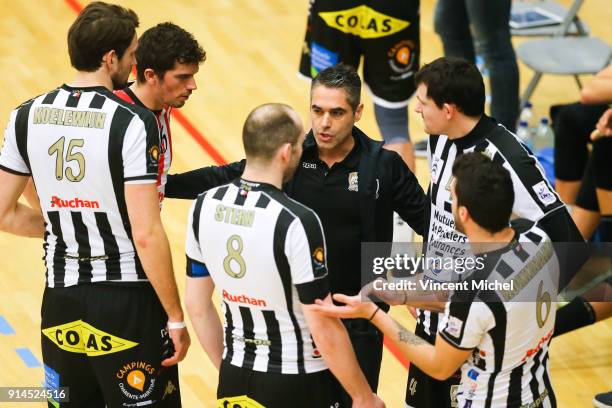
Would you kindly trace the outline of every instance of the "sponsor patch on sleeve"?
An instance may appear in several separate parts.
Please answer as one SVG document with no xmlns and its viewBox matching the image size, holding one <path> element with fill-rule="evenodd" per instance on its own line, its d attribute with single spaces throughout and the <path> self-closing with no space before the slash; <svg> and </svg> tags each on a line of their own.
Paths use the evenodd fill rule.
<svg viewBox="0 0 612 408">
<path fill-rule="evenodd" d="M 453 336 L 454 337 L 458 338 L 460 335 L 463 325 L 464 322 L 458 318 L 453 316 L 450 316 L 445 330 L 448 334 Z"/>
<path fill-rule="evenodd" d="M 544 180 L 543 180 L 533 186 L 532 187 L 533 191 L 535 192 L 538 198 L 544 205 L 548 205 L 552 204 L 556 201 L 556 197 L 550 189 L 547 184 Z"/>
</svg>

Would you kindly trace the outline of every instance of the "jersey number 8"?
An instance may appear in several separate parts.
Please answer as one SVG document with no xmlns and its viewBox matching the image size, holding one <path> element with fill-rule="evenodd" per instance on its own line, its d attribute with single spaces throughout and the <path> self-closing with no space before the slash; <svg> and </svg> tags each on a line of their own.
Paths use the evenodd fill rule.
<svg viewBox="0 0 612 408">
<path fill-rule="evenodd" d="M 223 260 L 223 264 L 225 272 L 230 276 L 237 279 L 244 277 L 246 270 L 246 264 L 244 259 L 241 254 L 243 249 L 243 242 L 240 236 L 236 235 L 231 235 L 228 239 L 226 246 L 228 254 Z M 232 268 L 232 260 L 238 265 L 238 270 L 236 273 Z M 235 248 L 234 243 L 237 243 Z"/>
</svg>

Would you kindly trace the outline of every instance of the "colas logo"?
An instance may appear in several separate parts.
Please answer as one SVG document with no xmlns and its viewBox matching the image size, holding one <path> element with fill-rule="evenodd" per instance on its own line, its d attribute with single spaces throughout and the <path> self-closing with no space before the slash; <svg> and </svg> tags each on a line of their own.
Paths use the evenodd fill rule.
<svg viewBox="0 0 612 408">
<path fill-rule="evenodd" d="M 391 35 L 404 29 L 411 24 L 407 21 L 397 19 L 379 12 L 365 5 L 361 5 L 350 9 L 330 12 L 320 12 L 319 15 L 325 22 L 329 26 L 345 33 L 355 35 L 365 39 L 379 38 Z"/>
<path fill-rule="evenodd" d="M 105 332 L 96 328 L 80 320 L 48 328 L 42 330 L 43 334 L 61 349 L 69 352 L 86 354 L 89 356 L 97 356 L 109 354 L 135 347 L 138 343 L 123 339 Z"/>
</svg>

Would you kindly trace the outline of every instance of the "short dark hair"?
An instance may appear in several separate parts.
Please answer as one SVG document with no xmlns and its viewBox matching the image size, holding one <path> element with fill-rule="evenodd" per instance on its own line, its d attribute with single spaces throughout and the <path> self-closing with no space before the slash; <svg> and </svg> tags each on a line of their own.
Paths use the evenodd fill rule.
<svg viewBox="0 0 612 408">
<path fill-rule="evenodd" d="M 354 67 L 343 63 L 340 63 L 336 65 L 322 70 L 312 81 L 311 86 L 311 98 L 312 96 L 312 90 L 317 86 L 321 85 L 330 88 L 340 88 L 345 90 L 347 97 L 347 101 L 354 113 L 360 104 L 361 80 Z"/>
<path fill-rule="evenodd" d="M 269 161 L 283 144 L 289 143 L 295 148 L 301 132 L 302 132 L 301 126 L 296 122 L 291 114 L 293 110 L 290 106 L 278 103 L 271 103 L 262 105 L 254 109 L 248 116 L 244 124 L 242 133 L 243 143 L 247 160 L 251 158 Z"/>
<path fill-rule="evenodd" d="M 102 61 L 103 55 L 114 49 L 120 59 L 133 40 L 139 23 L 138 17 L 134 11 L 117 5 L 113 5 L 102 2 L 92 2 L 83 9 L 71 26 L 68 32 L 68 50 L 72 66 L 80 71 L 93 72 L 100 68 Z"/>
<path fill-rule="evenodd" d="M 474 64 L 458 58 L 441 57 L 422 67 L 415 76 L 415 82 L 417 86 L 422 83 L 427 86 L 427 94 L 436 104 L 440 109 L 445 103 L 454 104 L 464 114 L 471 117 L 479 117 L 484 113 L 485 101 L 485 88 L 482 76 Z"/>
<path fill-rule="evenodd" d="M 514 191 L 510 173 L 500 163 L 494 162 L 480 152 L 465 153 L 458 157 L 453 164 L 452 173 L 455 178 L 455 190 L 458 206 L 465 206 L 469 212 L 472 219 L 481 227 L 492 233 L 498 232 L 509 225 L 510 218 L 514 201 Z"/>
<path fill-rule="evenodd" d="M 136 67 L 137 71 L 137 78 L 139 82 L 145 82 L 144 71 L 152 68 L 159 78 L 163 78 L 164 74 L 169 70 L 173 69 L 175 63 L 188 64 L 199 64 L 205 61 L 206 54 L 193 35 L 175 24 L 168 22 L 163 22 L 147 30 L 140 36 L 136 56 L 137 63 Z"/>
</svg>

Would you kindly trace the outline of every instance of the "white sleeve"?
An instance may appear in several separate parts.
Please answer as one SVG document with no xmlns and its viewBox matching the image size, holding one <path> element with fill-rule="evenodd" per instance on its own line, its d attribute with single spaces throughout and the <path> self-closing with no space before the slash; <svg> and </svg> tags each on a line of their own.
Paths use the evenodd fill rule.
<svg viewBox="0 0 612 408">
<path fill-rule="evenodd" d="M 451 297 L 451 301 L 447 302 L 439 334 L 448 342 L 452 345 L 460 349 L 472 349 L 476 347 L 480 344 L 483 337 L 494 325 L 494 316 L 486 303 L 479 300 L 467 301 L 469 300 L 453 301 Z"/>
<path fill-rule="evenodd" d="M 204 195 L 200 195 L 193 203 L 191 206 L 187 222 L 187 227 L 185 247 L 186 255 L 186 274 L 190 277 L 206 277 L 210 275 L 206 266 L 203 252 L 201 249 L 199 238 L 200 217 Z"/>
<path fill-rule="evenodd" d="M 159 151 L 160 147 L 160 143 L 159 128 L 153 114 L 149 112 L 150 114 L 143 118 L 136 115 L 132 118 L 131 122 L 127 128 L 124 140 L 122 155 L 123 155 L 124 179 L 126 183 L 135 184 L 149 183 L 157 181 Z"/>
<path fill-rule="evenodd" d="M 314 212 L 310 211 L 305 215 L 294 220 L 288 229 L 285 244 L 285 252 L 290 267 L 293 283 L 296 287 L 301 302 L 305 304 L 312 304 L 317 299 L 325 298 L 329 292 L 329 286 L 327 278 L 326 251 L 322 227 L 318 218 Z"/>
<path fill-rule="evenodd" d="M 30 175 L 30 171 L 24 159 L 19 151 L 17 144 L 17 137 L 15 129 L 17 113 L 18 113 L 18 108 L 11 113 L 10 118 L 4 133 L 4 141 L 2 149 L 0 153 L 0 168 L 6 171 L 14 174 L 27 176 Z"/>
</svg>

